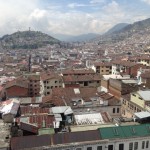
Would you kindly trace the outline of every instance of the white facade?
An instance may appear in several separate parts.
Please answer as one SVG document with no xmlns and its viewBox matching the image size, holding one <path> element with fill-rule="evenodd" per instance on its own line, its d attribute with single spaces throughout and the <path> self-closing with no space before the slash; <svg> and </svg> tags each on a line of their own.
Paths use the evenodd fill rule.
<svg viewBox="0 0 150 150">
<path fill-rule="evenodd" d="M 146 137 L 133 138 L 123 139 L 116 139 L 112 140 L 110 139 L 95 141 L 90 142 L 71 143 L 67 145 L 68 144 L 63 145 L 55 146 L 52 148 L 46 149 L 49 150 L 59 150 L 57 149 L 66 150 L 150 150 L 150 136 Z"/>
</svg>

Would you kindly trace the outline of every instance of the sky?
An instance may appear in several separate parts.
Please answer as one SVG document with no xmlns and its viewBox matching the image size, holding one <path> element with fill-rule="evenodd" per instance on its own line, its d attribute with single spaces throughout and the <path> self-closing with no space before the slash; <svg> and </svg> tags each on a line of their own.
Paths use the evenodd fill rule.
<svg viewBox="0 0 150 150">
<path fill-rule="evenodd" d="M 33 31 L 41 31 L 48 34 L 58 34 L 77 35 L 89 33 L 95 33 L 102 34 L 115 25 L 119 23 L 131 23 L 148 18 L 150 18 L 150 0 L 0 0 L 0 37 L 6 34 L 10 34 L 18 31 L 22 31 L 29 30 L 29 26 Z"/>
</svg>

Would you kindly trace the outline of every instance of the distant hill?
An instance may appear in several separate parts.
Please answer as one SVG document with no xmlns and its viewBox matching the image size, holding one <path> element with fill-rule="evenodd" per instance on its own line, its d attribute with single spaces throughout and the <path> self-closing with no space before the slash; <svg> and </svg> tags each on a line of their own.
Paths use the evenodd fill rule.
<svg viewBox="0 0 150 150">
<path fill-rule="evenodd" d="M 79 42 L 88 41 L 95 38 L 99 36 L 99 34 L 91 33 L 87 33 L 89 34 L 82 34 L 77 36 L 69 35 L 57 34 L 53 35 L 54 37 L 62 41 L 71 42 Z"/>
<path fill-rule="evenodd" d="M 107 31 L 105 34 L 109 34 L 120 31 L 122 29 L 128 25 L 130 24 L 124 23 L 120 23 L 116 25 Z"/>
<path fill-rule="evenodd" d="M 150 18 L 140 21 L 138 21 L 132 24 L 128 24 L 128 25 L 117 31 L 115 31 L 109 34 L 104 34 L 95 39 L 94 40 L 98 42 L 99 40 L 99 44 L 106 43 L 112 43 L 122 41 L 130 37 L 134 37 L 136 35 L 138 37 L 144 36 L 142 37 L 144 38 L 146 34 L 150 33 Z"/>
<path fill-rule="evenodd" d="M 141 30 L 147 30 L 145 29 L 150 28 L 150 18 L 140 21 L 138 21 L 132 24 L 130 24 L 122 29 L 122 30 L 119 31 L 122 32 L 137 32 Z"/>
<path fill-rule="evenodd" d="M 60 41 L 50 36 L 39 31 L 19 31 L 17 32 L 16 32 L 10 35 L 5 35 L 1 38 L 0 39 L 1 45 L 3 48 L 12 49 L 34 49 L 42 47 L 47 45 L 48 44 L 52 45 L 53 44 L 59 43 Z"/>
</svg>

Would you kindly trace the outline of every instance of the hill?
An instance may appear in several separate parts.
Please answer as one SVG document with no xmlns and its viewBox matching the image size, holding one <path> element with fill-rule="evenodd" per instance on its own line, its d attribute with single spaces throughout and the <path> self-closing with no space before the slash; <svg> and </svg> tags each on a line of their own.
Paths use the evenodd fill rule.
<svg viewBox="0 0 150 150">
<path fill-rule="evenodd" d="M 104 34 L 101 36 L 100 36 L 96 39 L 94 40 L 98 42 L 99 40 L 99 44 L 104 43 L 113 43 L 126 40 L 127 39 L 131 37 L 138 39 L 139 38 L 143 37 L 143 38 L 149 34 L 150 32 L 150 18 L 147 19 L 133 23 L 134 24 L 130 24 L 121 29 L 121 30 L 113 32 L 109 34 Z"/>
<path fill-rule="evenodd" d="M 124 23 L 120 23 L 116 25 L 107 31 L 105 34 L 111 34 L 115 32 L 117 32 L 124 28 L 128 25 L 130 24 Z"/>
<path fill-rule="evenodd" d="M 5 35 L 0 39 L 1 45 L 3 48 L 10 49 L 34 49 L 42 47 L 47 45 L 48 44 L 52 45 L 58 43 L 60 43 L 60 41 L 48 35 L 38 31 L 20 31 L 16 32 L 10 35 Z"/>
</svg>

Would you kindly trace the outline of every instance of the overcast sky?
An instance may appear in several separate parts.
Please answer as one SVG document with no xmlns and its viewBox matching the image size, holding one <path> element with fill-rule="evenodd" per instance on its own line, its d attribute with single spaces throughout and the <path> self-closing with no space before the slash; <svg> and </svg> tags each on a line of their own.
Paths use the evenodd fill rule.
<svg viewBox="0 0 150 150">
<path fill-rule="evenodd" d="M 0 0 L 0 36 L 18 31 L 28 30 L 30 26 L 32 30 L 41 31 L 48 34 L 55 33 L 68 34 L 73 35 L 77 35 L 87 33 L 103 33 L 113 26 L 118 23 L 132 23 L 136 21 L 145 19 L 150 17 L 150 0 Z"/>
</svg>

